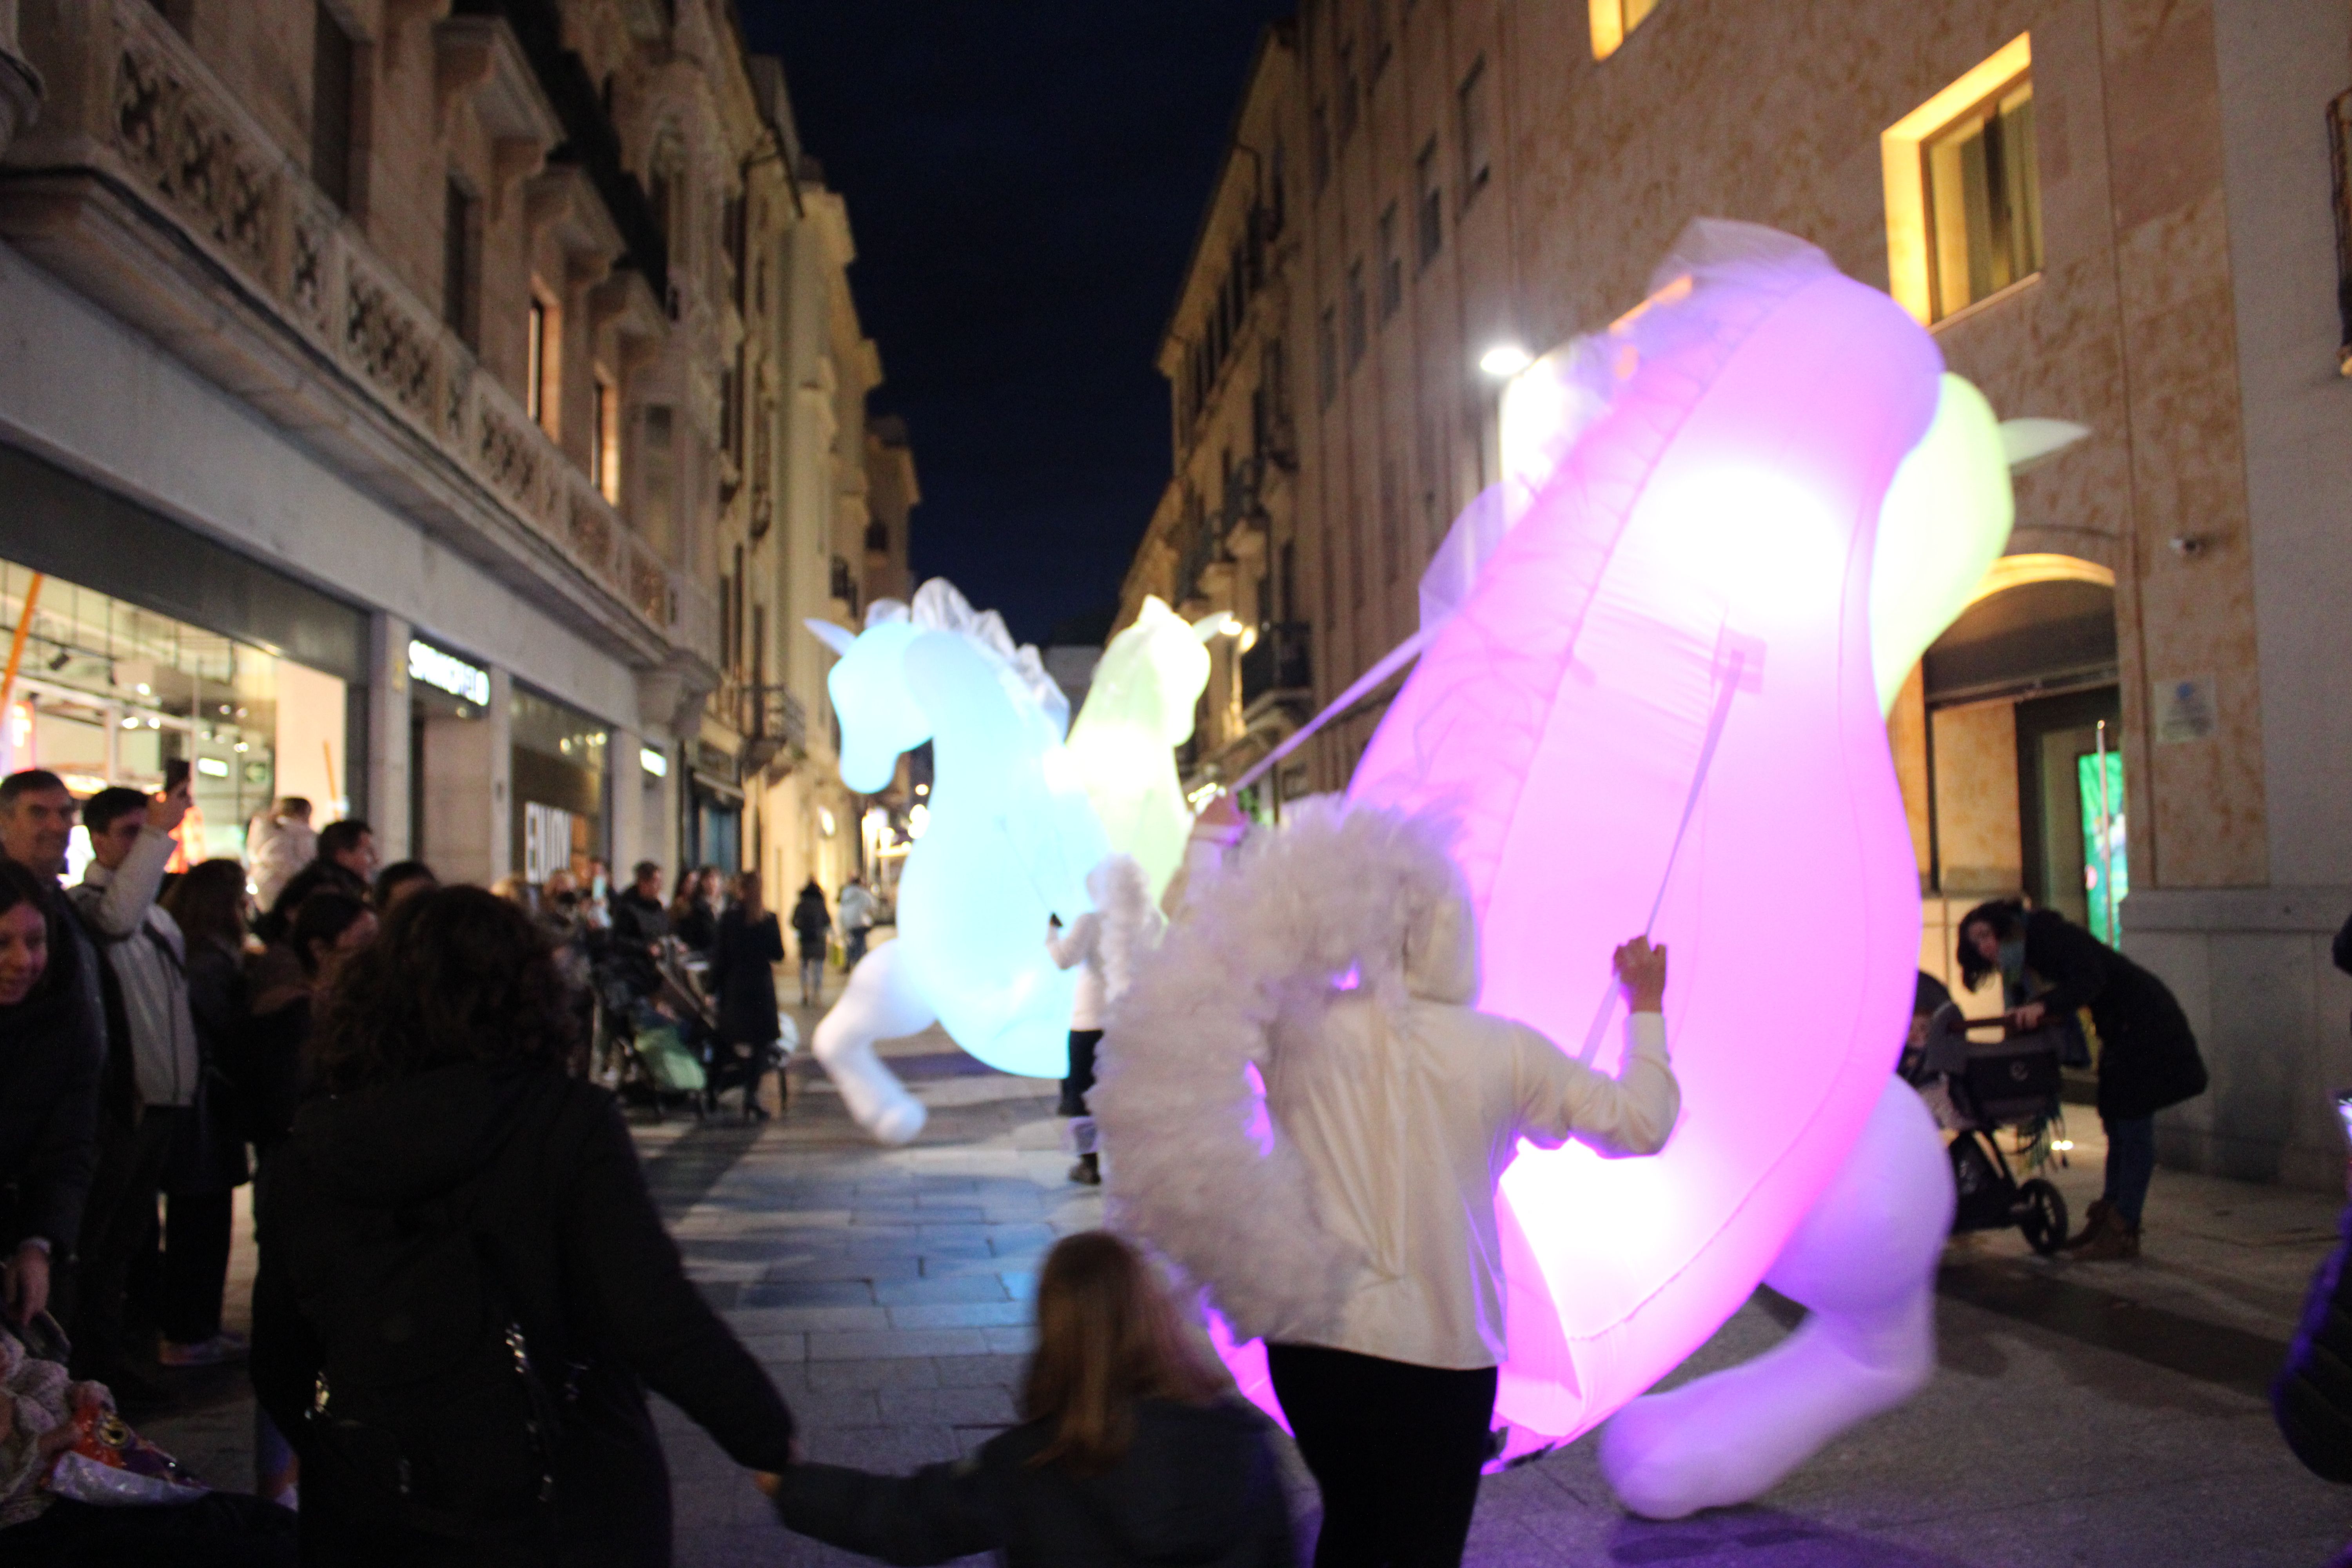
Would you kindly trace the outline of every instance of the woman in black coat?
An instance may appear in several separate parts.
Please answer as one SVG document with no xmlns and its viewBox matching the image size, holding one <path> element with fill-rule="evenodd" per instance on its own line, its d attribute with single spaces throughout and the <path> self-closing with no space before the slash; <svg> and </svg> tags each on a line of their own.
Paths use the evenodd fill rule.
<svg viewBox="0 0 2352 1568">
<path fill-rule="evenodd" d="M 223 1300 L 231 1250 L 235 1189 L 248 1181 L 247 1120 L 236 1085 L 244 1073 L 251 1021 L 246 1004 L 242 949 L 247 931 L 245 868 L 233 858 L 201 862 L 176 880 L 162 902 L 183 933 L 186 952 L 184 967 L 202 1068 L 192 1114 L 183 1118 L 169 1154 L 163 1184 L 166 1205 L 159 1310 L 163 1337 L 158 1357 L 166 1367 L 209 1364 L 239 1353 L 244 1342 L 221 1330 Z"/>
<path fill-rule="evenodd" d="M 823 974 L 832 921 L 822 889 L 813 877 L 801 889 L 790 918 L 798 940 L 799 973 L 802 1006 L 812 1007 L 820 1002 Z"/>
<path fill-rule="evenodd" d="M 785 957 L 777 917 L 765 909 L 760 874 L 746 870 L 735 879 L 732 902 L 719 918 L 711 948 L 709 984 L 717 1004 L 717 1033 L 723 1061 L 742 1076 L 745 1120 L 765 1115 L 757 1103 L 759 1082 L 781 1033 L 772 967 Z M 782 1067 L 778 1068 L 780 1105 L 787 1092 Z M 713 1098 L 726 1085 L 713 1078 Z"/>
<path fill-rule="evenodd" d="M 300 1456 L 304 1561 L 352 1568 L 538 1564 L 654 1568 L 670 1563 L 670 1489 L 645 1390 L 664 1394 L 747 1468 L 774 1472 L 790 1463 L 793 1420 L 767 1375 L 688 1281 L 650 1196 L 628 1131 L 611 1095 L 564 1072 L 573 1024 L 552 959 L 522 910 L 475 888 L 448 888 L 403 901 L 373 945 L 353 955 L 323 1001 L 314 1054 L 319 1089 L 262 1173 L 265 1224 L 255 1300 L 254 1383 L 264 1406 L 289 1433 Z"/>
<path fill-rule="evenodd" d="M 21 1322 L 48 1310 L 52 1260 L 68 1258 L 76 1245 L 94 1170 L 99 1068 L 104 1055 L 100 1025 L 79 983 L 78 964 L 89 957 L 73 942 L 72 916 L 50 880 L 0 857 L 0 1313 Z"/>
<path fill-rule="evenodd" d="M 1962 923 L 1958 955 L 1963 980 L 1972 989 L 1996 970 L 2011 984 L 2027 983 L 2032 998 L 2011 1006 L 2006 1017 L 2021 1032 L 2087 1007 L 2099 1038 L 2097 1106 L 2108 1142 L 2105 1194 L 2089 1207 L 2084 1231 L 2066 1245 L 2087 1260 L 2137 1258 L 2142 1211 L 2155 1164 L 2153 1118 L 2158 1111 L 2204 1093 L 2208 1078 L 2192 1030 L 2176 998 L 2157 977 L 2054 911 L 1995 901 L 1972 910 Z"/>
</svg>

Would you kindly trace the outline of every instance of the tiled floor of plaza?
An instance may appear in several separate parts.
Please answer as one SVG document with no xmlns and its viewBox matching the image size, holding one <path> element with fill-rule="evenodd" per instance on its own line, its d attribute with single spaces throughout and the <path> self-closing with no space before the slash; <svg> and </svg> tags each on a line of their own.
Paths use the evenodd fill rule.
<svg viewBox="0 0 2352 1568">
<path fill-rule="evenodd" d="M 1612 1502 L 1587 1439 L 1487 1482 L 1471 1542 L 1471 1563 L 2011 1568 L 2032 1564 L 2194 1564 L 2200 1568 L 2311 1568 L 2352 1534 L 2352 1495 L 2304 1474 L 2278 1442 L 2262 1392 L 2335 1221 L 2326 1197 L 2162 1173 L 2152 1202 L 2147 1257 L 2135 1266 L 2034 1261 L 2014 1234 L 1957 1241 L 1948 1254 L 1939 1321 L 1942 1373 L 1910 1406 L 1847 1435 L 1758 1506 L 1669 1525 L 1627 1520 Z M 962 1453 L 1012 1421 L 1034 1271 L 1055 1237 L 1098 1223 L 1099 1196 L 1067 1184 L 1049 1085 L 990 1074 L 936 1037 L 896 1047 L 897 1063 L 933 1111 L 914 1146 L 886 1152 L 858 1136 L 820 1074 L 802 1064 L 790 1111 L 760 1127 L 676 1118 L 641 1130 L 652 1180 L 695 1276 L 768 1367 L 800 1416 L 813 1457 L 896 1469 Z M 659 1414 L 675 1479 L 680 1565 L 850 1562 L 782 1531 L 742 1475 L 696 1429 L 665 1406 Z M 154 1435 L 228 1485 L 243 1484 L 250 1408 L 226 1371 Z M 1796 1313 L 1762 1295 L 1733 1318 L 1690 1370 L 1723 1365 L 1767 1348 Z M 2095 1119 L 2073 1167 L 2060 1175 L 2076 1212 L 2096 1191 Z M 1296 1499 L 1303 1533 L 1311 1530 L 1314 1493 L 1300 1473 Z"/>
</svg>

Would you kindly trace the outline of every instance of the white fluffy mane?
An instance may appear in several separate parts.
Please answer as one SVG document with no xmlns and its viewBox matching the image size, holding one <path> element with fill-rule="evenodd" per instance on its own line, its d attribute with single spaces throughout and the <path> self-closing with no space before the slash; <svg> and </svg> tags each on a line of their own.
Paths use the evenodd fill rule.
<svg viewBox="0 0 2352 1568">
<path fill-rule="evenodd" d="M 868 606 L 866 626 L 906 619 L 921 627 L 956 633 L 977 646 L 1000 665 L 1009 696 L 1038 711 L 1052 724 L 1055 737 L 1066 736 L 1070 720 L 1067 697 L 1044 667 L 1041 657 L 1034 645 L 1016 645 L 998 611 L 977 612 L 950 582 L 935 576 L 918 588 L 910 607 L 895 600 L 877 600 Z"/>
<path fill-rule="evenodd" d="M 1150 1244 L 1192 1284 L 1204 1287 L 1238 1337 L 1314 1338 L 1335 1331 L 1361 1260 L 1323 1227 L 1301 1158 L 1267 1112 L 1258 1086 L 1271 1079 L 1282 1035 L 1313 1023 L 1350 970 L 1378 999 L 1403 1002 L 1402 959 L 1411 923 L 1458 886 L 1444 847 L 1450 836 L 1435 821 L 1330 802 L 1307 805 L 1282 830 L 1254 835 L 1233 867 L 1192 884 L 1185 910 L 1155 951 L 1132 954 L 1132 981 L 1111 1006 L 1093 1106 L 1108 1148 L 1112 1224 Z"/>
</svg>

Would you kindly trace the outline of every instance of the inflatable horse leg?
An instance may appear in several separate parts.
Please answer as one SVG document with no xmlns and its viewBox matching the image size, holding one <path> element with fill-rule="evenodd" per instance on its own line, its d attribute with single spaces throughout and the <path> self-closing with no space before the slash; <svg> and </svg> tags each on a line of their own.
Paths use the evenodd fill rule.
<svg viewBox="0 0 2352 1568">
<path fill-rule="evenodd" d="M 903 944 L 894 941 L 872 951 L 857 964 L 841 998 L 818 1024 L 813 1038 L 813 1053 L 840 1092 L 850 1116 L 883 1144 L 908 1143 L 920 1132 L 928 1112 L 883 1063 L 874 1047 L 877 1041 L 916 1034 L 936 1021 L 936 1014 L 913 988 L 898 957 Z"/>
<path fill-rule="evenodd" d="M 1762 1494 L 1848 1426 L 1902 1404 L 1925 1385 L 1935 1371 L 1934 1279 L 1955 1203 L 1950 1167 L 1933 1118 L 1914 1090 L 1892 1077 L 1846 1161 L 1787 1243 L 1765 1281 L 1809 1310 L 1809 1316 L 1781 1344 L 1749 1363 L 1633 1402 L 1610 1421 L 1601 1441 L 1601 1466 L 1624 1506 L 1636 1514 L 1663 1520 L 1748 1501 Z"/>
</svg>

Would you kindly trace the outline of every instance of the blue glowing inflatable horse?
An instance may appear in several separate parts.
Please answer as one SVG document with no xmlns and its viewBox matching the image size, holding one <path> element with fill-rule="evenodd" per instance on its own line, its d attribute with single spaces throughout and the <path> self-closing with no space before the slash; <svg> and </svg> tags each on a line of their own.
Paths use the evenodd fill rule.
<svg viewBox="0 0 2352 1568">
<path fill-rule="evenodd" d="M 1064 746 L 1068 708 L 1031 647 L 1015 647 L 996 613 L 977 614 L 944 579 L 932 579 L 908 605 L 877 602 L 862 635 L 814 620 L 808 627 L 841 657 L 827 682 L 842 727 L 841 776 L 851 790 L 872 795 L 888 786 L 899 754 L 929 740 L 935 763 L 924 831 L 908 854 L 898 889 L 898 938 L 872 951 L 853 973 L 846 992 L 814 1031 L 814 1050 L 859 1123 L 884 1143 L 906 1143 L 921 1130 L 927 1112 L 879 1060 L 874 1043 L 917 1033 L 937 1021 L 969 1053 L 1002 1071 L 1035 1077 L 1063 1077 L 1076 973 L 1058 970 L 1044 945 L 1049 913 L 1068 923 L 1091 907 L 1084 878 L 1109 848 Z"/>
</svg>

